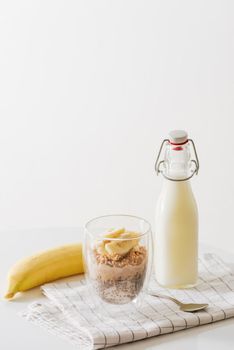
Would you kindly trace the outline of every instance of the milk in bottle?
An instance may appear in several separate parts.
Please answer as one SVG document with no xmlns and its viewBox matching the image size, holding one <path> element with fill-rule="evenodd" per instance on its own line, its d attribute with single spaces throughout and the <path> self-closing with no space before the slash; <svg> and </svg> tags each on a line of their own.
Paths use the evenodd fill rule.
<svg viewBox="0 0 234 350">
<path fill-rule="evenodd" d="M 186 132 L 181 130 L 176 130 L 169 133 L 169 139 L 163 141 L 156 164 L 156 171 L 163 174 L 163 186 L 158 200 L 156 209 L 155 236 L 155 265 L 156 277 L 159 284 L 168 288 L 187 288 L 196 284 L 198 273 L 198 214 L 196 202 L 191 188 L 190 179 L 194 174 L 198 172 L 199 164 L 193 140 L 189 140 Z M 165 148 L 164 159 L 160 161 L 160 153 Z M 192 145 L 195 159 L 191 159 L 191 147 Z"/>
</svg>

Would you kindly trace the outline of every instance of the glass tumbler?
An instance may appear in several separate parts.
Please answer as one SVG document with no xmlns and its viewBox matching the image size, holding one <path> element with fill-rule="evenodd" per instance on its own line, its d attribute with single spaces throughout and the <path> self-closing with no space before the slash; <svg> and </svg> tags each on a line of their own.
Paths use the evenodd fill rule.
<svg viewBox="0 0 234 350">
<path fill-rule="evenodd" d="M 91 219 L 85 226 L 85 242 L 84 249 L 85 271 L 87 283 L 92 287 L 91 290 L 98 298 L 107 303 L 114 304 L 125 304 L 136 300 L 148 280 L 151 268 L 151 248 L 152 244 L 151 237 L 151 228 L 149 223 L 144 219 L 139 217 L 127 215 L 107 215 Z"/>
</svg>

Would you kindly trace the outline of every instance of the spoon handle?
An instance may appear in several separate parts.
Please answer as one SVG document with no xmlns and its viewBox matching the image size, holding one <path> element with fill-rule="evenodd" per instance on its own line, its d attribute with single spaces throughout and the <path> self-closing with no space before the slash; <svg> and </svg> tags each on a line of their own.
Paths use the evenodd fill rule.
<svg viewBox="0 0 234 350">
<path fill-rule="evenodd" d="M 153 296 L 157 297 L 162 298 L 168 299 L 174 302 L 178 305 L 180 306 L 181 304 L 182 303 L 178 300 L 170 296 L 166 295 L 161 295 L 163 294 L 149 292 L 150 295 Z"/>
</svg>

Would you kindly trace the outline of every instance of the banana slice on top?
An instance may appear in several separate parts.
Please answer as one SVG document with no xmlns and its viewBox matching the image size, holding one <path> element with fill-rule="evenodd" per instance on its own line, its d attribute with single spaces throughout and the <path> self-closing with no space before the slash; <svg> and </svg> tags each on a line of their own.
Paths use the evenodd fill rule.
<svg viewBox="0 0 234 350">
<path fill-rule="evenodd" d="M 120 235 L 120 238 L 123 238 L 123 240 L 117 241 L 113 241 L 109 243 L 105 244 L 105 248 L 108 253 L 108 254 L 113 255 L 113 254 L 124 255 L 128 253 L 132 248 L 138 244 L 139 240 L 139 233 L 135 232 L 125 232 Z"/>
<path fill-rule="evenodd" d="M 125 232 L 125 228 L 121 228 L 116 230 L 111 230 L 106 233 L 105 233 L 101 236 L 104 238 L 118 238 L 121 234 Z"/>
<path fill-rule="evenodd" d="M 107 252 L 105 248 L 105 244 L 110 242 L 110 239 L 114 238 L 118 238 L 121 234 L 125 232 L 125 228 L 122 228 L 118 229 L 111 229 L 107 232 L 101 235 L 99 239 L 95 241 L 95 242 L 94 246 L 99 254 L 106 254 Z"/>
<path fill-rule="evenodd" d="M 125 232 L 121 234 L 121 238 L 129 239 L 130 238 L 137 238 L 141 235 L 140 234 L 139 232 L 131 231 L 125 231 Z"/>
</svg>

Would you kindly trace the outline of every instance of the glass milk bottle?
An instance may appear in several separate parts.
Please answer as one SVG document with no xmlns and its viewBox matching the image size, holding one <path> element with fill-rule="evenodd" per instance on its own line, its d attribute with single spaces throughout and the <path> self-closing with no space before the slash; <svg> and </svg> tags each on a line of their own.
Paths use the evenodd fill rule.
<svg viewBox="0 0 234 350">
<path fill-rule="evenodd" d="M 155 265 L 156 277 L 159 284 L 168 288 L 188 288 L 196 285 L 198 274 L 198 214 L 196 202 L 191 187 L 190 180 L 194 174 L 197 174 L 199 169 L 199 163 L 194 143 L 188 136 L 186 132 L 181 130 L 176 130 L 169 133 L 169 139 L 163 140 L 155 165 L 155 171 L 163 175 L 163 186 L 157 203 L 156 214 L 155 249 Z M 164 152 L 163 159 L 161 159 L 162 152 Z"/>
</svg>

